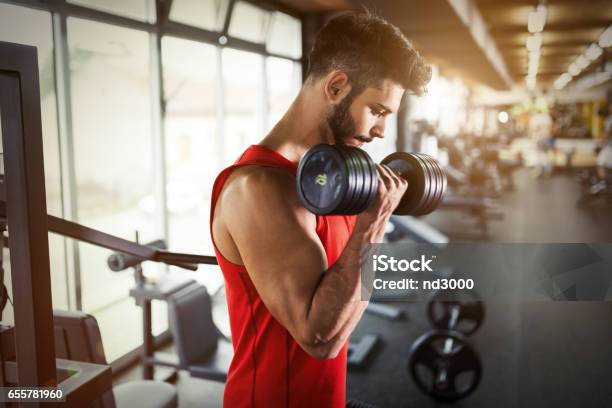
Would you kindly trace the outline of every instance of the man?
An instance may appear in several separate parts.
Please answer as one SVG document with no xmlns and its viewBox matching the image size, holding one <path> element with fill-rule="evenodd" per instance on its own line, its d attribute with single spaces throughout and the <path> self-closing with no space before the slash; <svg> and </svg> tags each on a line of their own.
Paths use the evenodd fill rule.
<svg viewBox="0 0 612 408">
<path fill-rule="evenodd" d="M 597 175 L 600 180 L 592 189 L 592 192 L 598 192 L 606 187 L 608 178 L 608 174 L 612 169 L 612 100 L 607 105 L 607 115 L 604 120 L 603 133 L 601 138 L 598 143 L 598 144 L 601 149 L 598 154 L 597 159 Z"/>
<path fill-rule="evenodd" d="M 308 74 L 302 89 L 284 116 L 259 145 L 251 146 L 232 167 L 224 170 L 214 184 L 211 211 L 211 230 L 217 257 L 225 279 L 234 354 L 225 388 L 224 405 L 228 407 L 266 407 L 289 406 L 345 407 L 347 341 L 368 303 L 360 299 L 360 254 L 368 244 L 382 241 L 388 219 L 407 188 L 407 182 L 383 166 L 378 166 L 379 190 L 372 206 L 358 216 L 316 216 L 306 211 L 299 203 L 296 192 L 295 172 L 300 158 L 313 144 L 324 143 L 358 146 L 384 136 L 385 122 L 388 116 L 397 110 L 405 89 L 420 95 L 431 76 L 429 68 L 398 29 L 384 20 L 366 13 L 351 13 L 334 18 L 318 34 L 310 56 Z"/>
</svg>

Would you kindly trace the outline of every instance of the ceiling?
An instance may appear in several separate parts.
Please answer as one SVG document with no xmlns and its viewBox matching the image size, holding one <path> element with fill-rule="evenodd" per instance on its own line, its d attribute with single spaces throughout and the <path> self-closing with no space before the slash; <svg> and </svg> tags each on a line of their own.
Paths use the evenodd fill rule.
<svg viewBox="0 0 612 408">
<path fill-rule="evenodd" d="M 463 1 L 441 0 L 277 0 L 275 2 L 303 13 L 340 11 L 364 5 L 397 25 L 424 55 L 431 61 L 439 65 L 446 75 L 458 75 L 469 82 L 483 84 L 495 89 L 509 89 L 511 85 L 499 68 L 494 66 L 472 35 L 470 25 L 459 18 L 457 10 L 451 3 L 471 6 L 481 15 L 490 37 L 500 54 L 510 79 L 522 87 L 527 71 L 527 59 L 526 40 L 529 34 L 527 30 L 527 15 L 538 4 L 538 0 L 470 0 Z M 543 40 L 537 79 L 538 86 L 549 87 L 590 44 L 597 41 L 600 35 L 612 22 L 612 0 L 547 0 L 548 14 L 543 33 Z M 596 63 L 592 63 L 581 75 L 597 70 L 605 56 L 605 52 Z M 612 54 L 612 50 L 607 49 L 608 56 Z"/>
<path fill-rule="evenodd" d="M 600 35 L 612 22 L 612 0 L 548 0 L 547 5 L 548 12 L 543 34 L 543 39 L 537 79 L 544 86 L 551 85 L 560 75 L 567 71 L 568 66 L 592 43 L 598 41 Z M 528 13 L 537 5 L 537 0 L 475 0 L 477 7 L 489 26 L 489 30 L 504 58 L 511 74 L 516 82 L 522 82 L 527 72 L 527 54 L 525 43 L 529 34 L 526 27 Z M 601 66 L 605 54 L 587 68 L 583 74 L 594 70 Z M 608 48 L 608 56 L 612 53 Z"/>
</svg>

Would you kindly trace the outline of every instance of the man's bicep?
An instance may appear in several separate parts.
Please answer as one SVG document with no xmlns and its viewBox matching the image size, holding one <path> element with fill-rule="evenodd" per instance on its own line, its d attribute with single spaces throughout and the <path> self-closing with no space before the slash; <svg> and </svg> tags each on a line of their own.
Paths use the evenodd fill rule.
<svg viewBox="0 0 612 408">
<path fill-rule="evenodd" d="M 264 183 L 257 182 L 247 183 L 241 195 L 241 200 L 236 201 L 236 212 L 241 214 L 230 227 L 230 232 L 250 277 L 265 305 L 274 317 L 298 339 L 306 329 L 308 311 L 313 296 L 322 274 L 327 268 L 325 252 L 315 230 L 315 221 L 313 216 L 306 213 L 297 203 L 294 191 L 289 189 L 282 180 L 268 180 Z"/>
</svg>

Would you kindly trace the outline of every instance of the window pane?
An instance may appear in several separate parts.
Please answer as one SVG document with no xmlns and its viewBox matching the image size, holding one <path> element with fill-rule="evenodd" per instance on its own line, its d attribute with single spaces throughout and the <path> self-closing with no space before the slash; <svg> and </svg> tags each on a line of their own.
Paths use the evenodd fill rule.
<svg viewBox="0 0 612 408">
<path fill-rule="evenodd" d="M 267 41 L 267 50 L 270 52 L 295 58 L 300 58 L 302 54 L 301 23 L 299 20 L 281 12 L 274 12 L 271 19 L 270 30 Z"/>
<path fill-rule="evenodd" d="M 225 93 L 225 124 L 224 133 L 225 161 L 226 165 L 236 160 L 241 153 L 250 145 L 262 139 L 264 135 L 263 116 L 264 101 L 263 96 L 263 75 L 262 71 L 263 59 L 261 55 L 225 48 L 222 54 L 222 62 Z"/>
<path fill-rule="evenodd" d="M 71 0 L 67 1 L 71 3 L 88 7 L 98 10 L 148 22 L 155 22 L 155 0 Z"/>
<path fill-rule="evenodd" d="M 220 103 L 217 92 L 219 80 L 218 65 L 218 49 L 210 45 L 168 37 L 163 37 L 162 49 L 164 84 L 164 95 L 166 110 L 164 121 L 165 129 L 167 181 L 167 207 L 169 218 L 169 246 L 172 251 L 205 254 L 214 254 L 208 227 L 212 184 L 222 165 L 222 152 L 217 142 L 217 111 Z M 217 267 L 214 270 L 195 275 L 213 292 L 222 282 L 222 277 Z M 189 55 L 189 64 L 184 63 L 184 55 Z"/>
<path fill-rule="evenodd" d="M 268 91 L 268 106 L 267 129 L 270 130 L 278 121 L 283 116 L 298 93 L 301 86 L 301 65 L 286 59 L 270 57 L 266 59 L 266 71 Z"/>
<path fill-rule="evenodd" d="M 61 173 L 58 134 L 54 60 L 53 55 L 52 26 L 50 13 L 12 5 L 0 4 L 0 41 L 12 42 L 37 47 L 41 94 L 41 112 L 47 212 L 56 216 L 62 216 L 62 204 Z M 64 309 L 68 308 L 67 273 L 64 252 L 64 238 L 54 234 L 49 234 L 50 260 L 51 269 L 53 304 L 57 308 Z M 5 276 L 10 275 L 10 267 L 6 272 Z M 2 147 L 0 142 L 0 152 Z"/>
<path fill-rule="evenodd" d="M 134 239 L 135 231 L 139 232 L 141 242 L 148 242 L 161 236 L 150 201 L 154 193 L 152 143 L 151 108 L 149 38 L 147 33 L 74 18 L 68 18 L 68 39 L 71 75 L 75 165 L 79 223 L 128 239 Z M 140 324 L 125 317 L 139 314 L 133 302 L 122 302 L 133 283 L 131 272 L 111 273 L 105 263 L 110 251 L 80 243 L 82 299 L 84 310 L 97 316 L 113 314 L 117 319 L 107 319 L 122 327 L 100 325 L 109 356 L 117 356 L 139 345 Z M 111 339 L 118 329 L 126 336 L 126 342 L 114 344 Z M 145 271 L 158 266 L 144 264 Z"/>
<path fill-rule="evenodd" d="M 170 14 L 170 19 L 177 22 L 209 30 L 219 30 L 220 26 L 219 15 L 221 8 L 222 0 L 174 0 Z"/>
<path fill-rule="evenodd" d="M 264 43 L 269 16 L 270 14 L 260 8 L 244 2 L 239 2 L 235 5 L 231 18 L 229 30 L 229 35 L 235 37 L 259 43 Z"/>
</svg>

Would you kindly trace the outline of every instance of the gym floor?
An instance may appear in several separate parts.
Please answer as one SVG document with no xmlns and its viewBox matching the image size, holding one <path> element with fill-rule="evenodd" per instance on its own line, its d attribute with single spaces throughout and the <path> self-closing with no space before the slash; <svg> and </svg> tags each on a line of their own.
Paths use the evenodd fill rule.
<svg viewBox="0 0 612 408">
<path fill-rule="evenodd" d="M 612 363 L 612 351 L 608 345 L 612 337 L 611 304 L 594 302 L 539 302 L 515 304 L 489 302 L 485 303 L 486 319 L 481 329 L 468 339 L 482 358 L 484 371 L 481 384 L 475 392 L 465 400 L 454 404 L 459 407 L 481 406 L 512 407 L 530 406 L 545 407 L 593 407 L 612 406 Z M 580 194 L 580 185 L 573 176 L 559 175 L 543 179 L 534 178 L 528 169 L 516 173 L 516 191 L 505 194 L 499 202 L 499 209 L 506 215 L 504 220 L 490 222 L 492 242 L 592 242 L 612 240 L 612 211 L 606 202 L 595 202 L 586 208 L 576 208 L 575 203 Z M 405 320 L 390 322 L 366 313 L 353 336 L 354 340 L 369 332 L 381 335 L 382 341 L 363 371 L 349 371 L 347 387 L 348 396 L 382 407 L 435 407 L 441 405 L 418 391 L 406 369 L 411 344 L 419 336 L 431 328 L 425 317 L 425 304 L 396 303 L 406 314 Z M 193 379 L 181 372 L 178 383 L 181 408 L 221 406 L 223 384 Z M 443 230 L 473 229 L 462 214 L 455 211 L 440 211 L 427 217 L 428 222 Z M 215 314 L 218 323 L 223 330 L 224 300 L 217 296 Z M 116 379 L 117 383 L 139 378 L 141 370 L 137 367 Z"/>
</svg>

